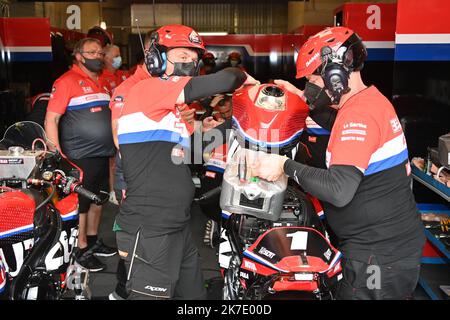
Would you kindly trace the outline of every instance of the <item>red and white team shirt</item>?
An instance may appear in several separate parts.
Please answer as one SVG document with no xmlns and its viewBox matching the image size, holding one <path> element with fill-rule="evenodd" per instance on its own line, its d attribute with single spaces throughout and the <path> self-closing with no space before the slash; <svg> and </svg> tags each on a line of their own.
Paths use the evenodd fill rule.
<svg viewBox="0 0 450 320">
<path fill-rule="evenodd" d="M 334 165 L 346 165 L 355 166 L 367 176 L 395 167 L 408 159 L 407 145 L 402 127 L 392 105 L 375 87 L 371 86 L 350 98 L 339 111 L 329 141 L 326 158 L 327 167 Z M 409 176 L 409 165 L 406 169 Z"/>
<path fill-rule="evenodd" d="M 131 88 L 140 81 L 150 78 L 149 73 L 145 70 L 143 65 L 139 65 L 136 69 L 135 73 L 119 85 L 115 90 L 109 105 L 111 110 L 111 119 L 116 120 L 120 117 L 124 103 L 126 97 Z"/>
<path fill-rule="evenodd" d="M 108 86 L 109 90 L 112 92 L 124 81 L 128 78 L 129 78 L 129 74 L 127 71 L 121 70 L 117 70 L 113 73 L 106 69 L 105 68 L 100 76 L 100 77 Z"/>
</svg>

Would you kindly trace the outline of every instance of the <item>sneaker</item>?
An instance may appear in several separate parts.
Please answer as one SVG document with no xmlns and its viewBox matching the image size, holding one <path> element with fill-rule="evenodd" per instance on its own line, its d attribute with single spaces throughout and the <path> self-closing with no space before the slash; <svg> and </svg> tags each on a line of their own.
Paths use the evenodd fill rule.
<svg viewBox="0 0 450 320">
<path fill-rule="evenodd" d="M 77 264 L 84 268 L 89 270 L 91 272 L 98 272 L 103 270 L 106 269 L 106 265 L 104 264 L 94 256 L 91 250 L 88 250 L 84 252 L 75 256 L 75 264 Z"/>
<path fill-rule="evenodd" d="M 218 223 L 213 220 L 208 220 L 207 224 L 206 225 L 204 239 L 204 243 L 212 248 L 214 248 L 217 242 L 215 238 L 216 238 L 216 234 L 218 230 Z"/>
<path fill-rule="evenodd" d="M 97 240 L 97 242 L 88 250 L 91 251 L 92 251 L 95 256 L 108 257 L 114 256 L 117 253 L 117 249 L 105 245 L 102 240 Z"/>
<path fill-rule="evenodd" d="M 123 298 L 118 294 L 115 291 L 111 293 L 108 296 L 108 300 L 126 300 Z"/>
</svg>

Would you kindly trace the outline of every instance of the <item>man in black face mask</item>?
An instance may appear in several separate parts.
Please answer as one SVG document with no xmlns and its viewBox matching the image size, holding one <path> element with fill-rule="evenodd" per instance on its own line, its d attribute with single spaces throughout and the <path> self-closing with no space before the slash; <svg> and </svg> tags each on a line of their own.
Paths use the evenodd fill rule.
<svg viewBox="0 0 450 320">
<path fill-rule="evenodd" d="M 328 28 L 309 38 L 299 51 L 297 62 L 297 78 L 306 77 L 309 82 L 324 88 L 330 99 L 339 110 L 332 129 L 326 155 L 327 169 L 314 168 L 274 154 L 260 156 L 252 165 L 252 174 L 273 182 L 284 174 L 291 177 L 305 190 L 322 201 L 329 224 L 339 238 L 339 249 L 344 254 L 341 264 L 343 277 L 337 285 L 337 299 L 411 299 L 420 274 L 420 262 L 425 238 L 423 228 L 411 188 L 411 171 L 405 137 L 399 120 L 391 103 L 373 86 L 365 86 L 360 72 L 367 57 L 367 51 L 360 37 L 347 27 Z"/>
<path fill-rule="evenodd" d="M 151 35 L 151 43 L 145 53 L 145 62 L 140 71 L 144 78 L 123 92 L 123 88 L 131 81 L 122 83 L 115 91 L 112 104 L 121 109 L 117 122 L 117 137 L 127 189 L 126 197 L 122 203 L 116 219 L 116 238 L 120 256 L 124 259 L 128 277 L 127 284 L 130 294 L 127 299 L 205 299 L 205 291 L 198 253 L 192 239 L 189 227 L 190 209 L 194 196 L 194 186 L 189 168 L 183 157 L 190 153 L 190 135 L 197 126 L 192 117 L 182 118 L 181 112 L 192 114 L 185 105 L 198 99 L 226 92 L 231 92 L 246 82 L 251 83 L 253 79 L 237 68 L 229 68 L 213 74 L 198 76 L 198 60 L 205 49 L 202 39 L 192 28 L 181 25 L 168 25 L 160 28 Z M 203 127 L 210 125 L 212 121 L 203 121 Z"/>
<path fill-rule="evenodd" d="M 308 81 L 305 86 L 305 90 L 303 91 L 297 88 L 285 80 L 275 80 L 274 82 L 285 87 L 289 90 L 298 94 L 306 99 L 310 110 L 309 115 L 306 120 L 306 128 L 301 137 L 301 142 L 306 146 L 307 150 L 297 153 L 297 161 L 306 161 L 307 164 L 317 168 L 326 168 L 325 158 L 326 154 L 326 150 L 331 132 L 337 113 L 336 105 L 333 105 L 331 100 L 324 88 L 320 87 L 315 84 Z"/>
<path fill-rule="evenodd" d="M 109 159 L 115 152 L 111 130 L 111 113 L 108 107 L 110 96 L 106 85 L 98 76 L 103 67 L 103 60 L 104 54 L 100 43 L 97 39 L 87 38 L 81 40 L 75 45 L 73 54 L 75 58 L 75 62 L 72 68 L 55 81 L 49 101 L 45 122 L 46 133 L 53 142 L 58 150 L 65 154 L 68 158 L 83 170 L 84 175 L 83 186 L 96 194 L 108 190 L 109 166 Z M 96 238 L 100 222 L 102 206 L 92 204 L 84 198 L 80 197 L 79 220 L 78 251 L 75 259 L 79 264 L 93 272 L 104 270 L 105 265 L 94 256 L 111 256 L 115 254 L 115 250 L 106 246 Z"/>
<path fill-rule="evenodd" d="M 306 82 L 304 94 L 310 109 L 310 113 L 306 120 L 306 129 L 302 135 L 301 140 L 303 144 L 307 147 L 311 157 L 308 163 L 310 165 L 319 168 L 326 168 L 326 164 L 325 160 L 326 150 L 330 136 L 331 130 L 337 115 L 337 111 L 332 104 L 330 97 L 326 93 L 324 89 L 310 82 Z"/>
</svg>

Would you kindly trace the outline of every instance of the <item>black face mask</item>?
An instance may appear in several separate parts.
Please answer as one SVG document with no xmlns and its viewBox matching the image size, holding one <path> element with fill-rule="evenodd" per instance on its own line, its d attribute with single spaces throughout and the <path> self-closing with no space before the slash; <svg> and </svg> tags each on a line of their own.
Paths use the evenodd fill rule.
<svg viewBox="0 0 450 320">
<path fill-rule="evenodd" d="M 308 102 L 308 105 L 311 111 L 315 109 L 319 109 L 323 107 L 327 107 L 331 105 L 332 103 L 331 99 L 330 98 L 325 91 L 325 88 L 322 88 L 312 83 L 308 82 L 306 82 L 304 93 L 305 96 Z"/>
<path fill-rule="evenodd" d="M 198 64 L 195 62 L 184 63 L 174 62 L 168 61 L 171 62 L 174 66 L 174 70 L 171 76 L 197 76 L 198 74 Z"/>
<path fill-rule="evenodd" d="M 104 65 L 103 60 L 99 59 L 91 59 L 85 58 L 83 55 L 83 57 L 85 61 L 83 64 L 89 71 L 96 73 L 100 72 L 103 68 Z"/>
</svg>

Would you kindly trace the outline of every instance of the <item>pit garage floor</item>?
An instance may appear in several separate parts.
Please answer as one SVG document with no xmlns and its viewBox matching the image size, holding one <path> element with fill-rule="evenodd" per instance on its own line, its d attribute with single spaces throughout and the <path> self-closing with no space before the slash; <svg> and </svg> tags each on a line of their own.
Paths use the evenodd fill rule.
<svg viewBox="0 0 450 320">
<path fill-rule="evenodd" d="M 200 209 L 197 205 L 193 205 L 191 212 L 191 228 L 194 239 L 200 253 L 204 277 L 208 290 L 208 299 L 217 300 L 221 299 L 221 287 L 222 283 L 217 261 L 216 249 L 208 247 L 203 243 L 203 239 L 204 231 L 207 219 Z M 116 284 L 116 271 L 119 258 L 117 255 L 107 258 L 98 257 L 107 265 L 107 269 L 101 272 L 91 273 L 89 284 L 92 294 L 92 299 L 106 300 L 109 294 L 114 291 Z M 116 247 L 115 239 L 115 235 L 112 229 L 115 217 L 118 212 L 118 206 L 107 202 L 104 208 L 102 221 L 99 232 L 99 236 L 107 245 Z M 418 286 L 414 295 L 416 300 L 428 300 L 428 297 L 422 288 Z"/>
<path fill-rule="evenodd" d="M 208 299 L 221 299 L 221 279 L 217 261 L 216 250 L 203 244 L 203 236 L 207 219 L 203 214 L 198 206 L 194 204 L 191 210 L 191 228 L 193 236 L 200 253 L 203 273 L 208 290 Z M 119 258 L 117 254 L 115 256 L 107 258 L 101 257 L 98 258 L 108 266 L 104 271 L 90 274 L 89 284 L 92 295 L 92 299 L 107 299 L 108 294 L 114 291 L 116 284 L 116 271 Z M 118 212 L 118 206 L 108 202 L 104 207 L 102 220 L 99 232 L 99 237 L 103 239 L 104 243 L 112 247 L 116 247 L 115 235 L 112 229 L 115 217 Z"/>
</svg>

